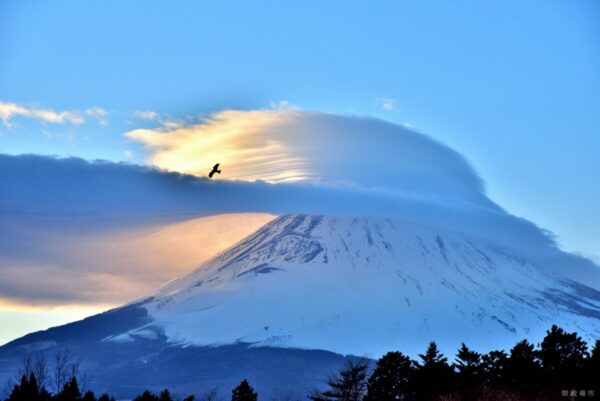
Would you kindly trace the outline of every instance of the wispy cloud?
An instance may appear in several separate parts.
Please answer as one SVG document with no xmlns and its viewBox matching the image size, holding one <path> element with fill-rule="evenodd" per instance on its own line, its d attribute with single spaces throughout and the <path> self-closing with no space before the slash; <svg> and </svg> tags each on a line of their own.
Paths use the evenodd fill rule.
<svg viewBox="0 0 600 401">
<path fill-rule="evenodd" d="M 89 116 L 100 118 L 108 116 L 108 112 L 104 109 L 98 107 L 94 107 L 85 110 L 85 114 Z"/>
<path fill-rule="evenodd" d="M 90 108 L 83 111 L 57 111 L 47 108 L 42 108 L 35 106 L 27 106 L 15 103 L 7 102 L 0 102 L 0 118 L 6 127 L 12 127 L 12 120 L 19 117 L 33 119 L 48 123 L 57 124 L 67 123 L 74 125 L 82 125 L 85 121 L 85 116 L 99 119 L 100 123 L 106 124 L 107 111 L 98 107 Z"/>
<path fill-rule="evenodd" d="M 101 125 L 107 125 L 107 121 L 106 117 L 108 116 L 108 112 L 104 109 L 99 107 L 95 107 L 84 110 L 86 111 L 83 112 L 88 116 L 98 119 Z"/>
<path fill-rule="evenodd" d="M 393 111 L 396 107 L 396 103 L 398 102 L 394 99 L 388 98 L 381 98 L 377 100 L 378 105 L 383 109 L 387 111 Z"/>
<path fill-rule="evenodd" d="M 286 100 L 280 100 L 282 101 L 270 102 L 270 107 L 271 109 L 282 110 L 289 110 L 298 109 L 298 106 L 297 106 Z"/>
<path fill-rule="evenodd" d="M 157 120 L 161 117 L 160 116 L 157 112 L 148 110 L 137 110 L 133 112 L 135 116 L 142 119 L 152 121 Z"/>
<path fill-rule="evenodd" d="M 35 119 L 50 123 L 69 123 L 75 125 L 83 124 L 84 120 L 82 116 L 79 113 L 71 111 L 62 111 L 58 112 L 50 109 L 46 109 L 31 107 L 27 107 L 14 103 L 0 102 L 0 117 L 6 127 L 11 127 L 11 120 L 16 117 L 22 117 Z"/>
<path fill-rule="evenodd" d="M 171 119 L 172 120 L 168 120 L 160 121 L 161 125 L 167 130 L 175 130 L 183 128 L 185 125 L 182 121 Z"/>
</svg>

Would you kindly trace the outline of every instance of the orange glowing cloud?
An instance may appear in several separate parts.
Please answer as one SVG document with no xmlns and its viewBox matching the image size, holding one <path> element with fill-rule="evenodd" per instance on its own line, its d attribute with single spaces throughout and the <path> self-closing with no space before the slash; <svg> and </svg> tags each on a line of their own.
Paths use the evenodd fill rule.
<svg viewBox="0 0 600 401">
<path fill-rule="evenodd" d="M 25 244 L 33 250 L 26 252 L 0 254 L 0 269 L 2 276 L 0 284 L 0 311 L 21 308 L 35 309 L 61 306 L 80 307 L 97 307 L 101 305 L 117 305 L 148 294 L 166 282 L 187 272 L 256 230 L 274 218 L 274 215 L 262 213 L 236 213 L 194 218 L 174 221 L 134 220 L 130 227 L 120 224 L 122 217 L 100 219 L 54 218 L 51 225 L 46 221 L 17 216 L 6 216 L 0 227 L 0 232 L 9 234 L 15 247 Z M 31 280 L 31 277 L 44 277 L 39 280 Z"/>
<path fill-rule="evenodd" d="M 259 179 L 271 182 L 294 181 L 305 179 L 309 173 L 306 162 L 302 157 L 294 156 L 295 149 L 290 145 L 290 141 L 277 127 L 294 118 L 297 112 L 292 110 L 234 111 L 226 110 L 215 114 L 199 124 L 188 126 L 165 126 L 155 129 L 136 129 L 125 134 L 128 138 L 141 142 L 151 151 L 150 162 L 162 169 L 202 176 L 206 175 L 215 163 L 220 163 L 226 171 L 225 179 L 252 181 Z"/>
</svg>

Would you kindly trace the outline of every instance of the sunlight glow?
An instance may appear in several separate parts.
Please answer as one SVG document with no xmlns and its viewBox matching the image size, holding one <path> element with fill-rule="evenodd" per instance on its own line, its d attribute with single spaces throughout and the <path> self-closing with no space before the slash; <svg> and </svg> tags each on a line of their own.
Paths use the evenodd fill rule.
<svg viewBox="0 0 600 401">
<path fill-rule="evenodd" d="M 152 153 L 150 162 L 162 169 L 201 176 L 205 176 L 216 162 L 226 167 L 226 179 L 250 181 L 261 180 L 269 182 L 298 181 L 310 176 L 305 159 L 293 155 L 293 151 L 283 138 L 264 134 L 265 130 L 270 129 L 294 117 L 297 112 L 293 110 L 275 110 L 239 111 L 227 110 L 215 114 L 199 124 L 171 129 L 164 126 L 154 129 L 136 129 L 125 134 L 131 139 L 142 142 Z"/>
</svg>

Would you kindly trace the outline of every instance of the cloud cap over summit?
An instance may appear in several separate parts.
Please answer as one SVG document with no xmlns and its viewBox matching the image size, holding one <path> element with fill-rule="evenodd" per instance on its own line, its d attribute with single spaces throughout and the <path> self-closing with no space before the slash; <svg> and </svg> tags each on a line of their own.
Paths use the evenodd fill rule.
<svg viewBox="0 0 600 401">
<path fill-rule="evenodd" d="M 227 171 L 222 178 L 247 181 L 262 180 L 274 183 L 296 181 L 351 186 L 450 198 L 490 206 L 485 196 L 482 181 L 464 158 L 457 152 L 425 135 L 406 127 L 373 118 L 293 110 L 222 111 L 205 118 L 201 123 L 171 128 L 141 129 L 128 132 L 126 136 L 144 144 L 150 152 L 149 161 L 162 169 L 203 176 L 218 160 Z"/>
</svg>

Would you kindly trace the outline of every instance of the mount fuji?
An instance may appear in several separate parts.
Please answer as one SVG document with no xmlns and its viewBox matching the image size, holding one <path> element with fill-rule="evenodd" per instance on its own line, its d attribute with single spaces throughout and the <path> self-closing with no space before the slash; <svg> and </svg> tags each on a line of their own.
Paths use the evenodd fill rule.
<svg viewBox="0 0 600 401">
<path fill-rule="evenodd" d="M 33 349 L 51 351 L 67 346 L 80 355 L 95 377 L 93 385 L 127 396 L 145 388 L 169 387 L 186 393 L 217 386 L 227 391 L 247 376 L 263 395 L 291 394 L 303 395 L 351 356 L 377 358 L 389 350 L 399 350 L 413 355 L 424 350 L 428 342 L 434 340 L 449 354 L 463 342 L 477 350 L 506 349 L 524 337 L 537 342 L 553 323 L 591 339 L 600 337 L 600 291 L 548 271 L 544 265 L 487 238 L 413 221 L 375 217 L 356 218 L 317 215 L 283 215 L 191 272 L 164 285 L 153 294 L 122 307 L 71 324 L 27 335 L 0 348 L 2 367 Z"/>
</svg>

